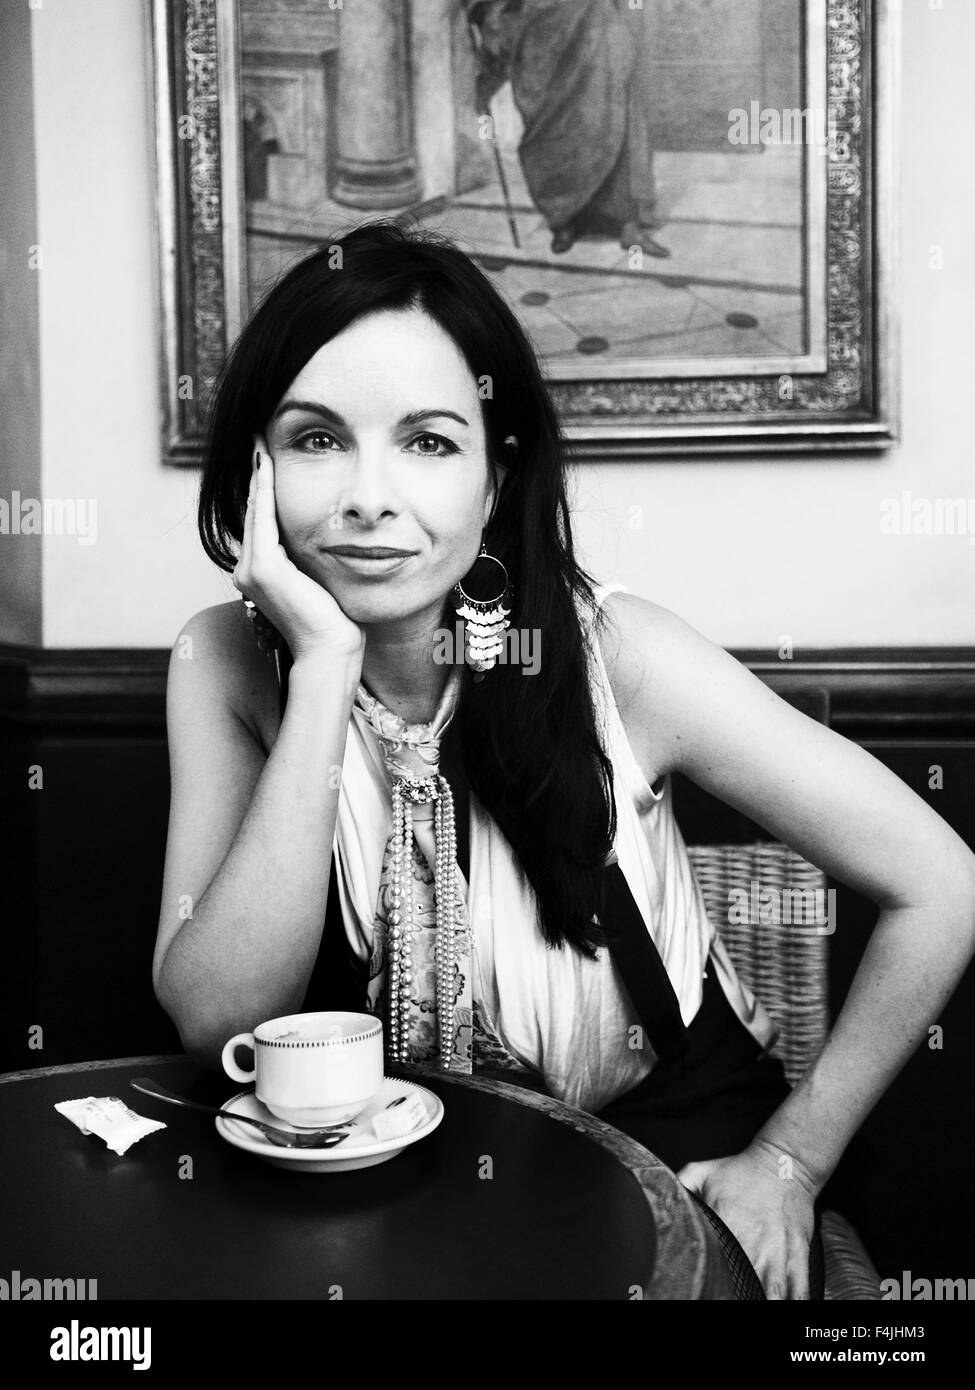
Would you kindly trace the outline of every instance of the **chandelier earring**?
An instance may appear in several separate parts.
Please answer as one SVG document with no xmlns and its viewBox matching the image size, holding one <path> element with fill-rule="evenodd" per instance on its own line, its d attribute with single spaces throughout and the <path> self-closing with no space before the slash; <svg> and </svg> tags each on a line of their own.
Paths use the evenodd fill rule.
<svg viewBox="0 0 975 1390">
<path fill-rule="evenodd" d="M 273 654 L 280 646 L 282 642 L 281 634 L 272 622 L 261 611 L 251 599 L 243 598 L 243 603 L 246 616 L 251 622 L 259 649 L 268 654 Z"/>
<path fill-rule="evenodd" d="M 504 632 L 509 626 L 513 592 L 506 567 L 498 558 L 487 553 L 487 546 L 482 534 L 481 550 L 470 569 L 454 587 L 452 593 L 455 612 L 465 621 L 465 661 L 476 672 L 475 683 L 483 680 L 485 672 L 494 666 L 504 644 Z"/>
</svg>

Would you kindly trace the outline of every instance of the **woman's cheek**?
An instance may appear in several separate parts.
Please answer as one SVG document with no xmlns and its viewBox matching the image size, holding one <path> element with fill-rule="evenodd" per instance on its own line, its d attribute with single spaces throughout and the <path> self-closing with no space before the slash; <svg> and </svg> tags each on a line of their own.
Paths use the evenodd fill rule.
<svg viewBox="0 0 975 1390">
<path fill-rule="evenodd" d="M 341 525 L 340 509 L 332 498 L 322 495 L 321 488 L 301 488 L 292 481 L 287 481 L 276 489 L 276 510 L 280 537 L 290 555 L 304 549 L 315 551 L 319 545 L 335 543 L 331 539 L 334 533 Z"/>
</svg>

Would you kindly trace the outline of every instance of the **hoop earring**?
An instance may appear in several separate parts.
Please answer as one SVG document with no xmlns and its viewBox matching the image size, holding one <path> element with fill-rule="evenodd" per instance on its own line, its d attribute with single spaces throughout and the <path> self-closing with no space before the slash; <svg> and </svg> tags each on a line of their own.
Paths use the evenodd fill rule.
<svg viewBox="0 0 975 1390">
<path fill-rule="evenodd" d="M 471 568 L 452 590 L 455 612 L 465 620 L 465 661 L 477 673 L 473 679 L 478 682 L 484 679 L 483 673 L 494 666 L 503 646 L 503 633 L 510 625 L 509 616 L 514 591 L 509 581 L 507 569 L 499 559 L 487 553 L 483 532 L 481 549 Z"/>
</svg>

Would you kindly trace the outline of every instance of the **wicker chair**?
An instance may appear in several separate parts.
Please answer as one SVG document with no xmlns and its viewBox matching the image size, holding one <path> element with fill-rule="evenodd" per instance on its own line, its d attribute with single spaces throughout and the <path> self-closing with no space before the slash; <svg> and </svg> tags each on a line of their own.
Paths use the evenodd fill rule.
<svg viewBox="0 0 975 1390">
<path fill-rule="evenodd" d="M 811 908 L 826 902 L 826 875 L 787 846 L 774 842 L 688 846 L 688 852 L 705 900 L 706 908 L 742 981 L 754 991 L 780 1032 L 772 1051 L 782 1062 L 788 1081 L 794 1086 L 823 1046 L 828 1032 L 828 944 L 830 924 Z M 880 1278 L 854 1228 L 839 1212 L 827 1211 L 822 1216 L 827 1301 L 881 1300 Z M 755 912 L 735 913 L 729 907 L 744 900 L 751 904 L 755 884 L 768 921 L 754 920 Z M 768 911 L 776 902 L 781 911 Z"/>
</svg>

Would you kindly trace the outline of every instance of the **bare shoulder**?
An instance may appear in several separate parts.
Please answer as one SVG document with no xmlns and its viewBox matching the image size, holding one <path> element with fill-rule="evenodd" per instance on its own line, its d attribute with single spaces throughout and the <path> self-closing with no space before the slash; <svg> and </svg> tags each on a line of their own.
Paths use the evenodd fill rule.
<svg viewBox="0 0 975 1390">
<path fill-rule="evenodd" d="M 671 610 L 630 592 L 615 592 L 607 596 L 600 607 L 607 620 L 597 626 L 598 639 L 615 700 L 630 743 L 648 779 L 652 782 L 679 766 L 680 738 L 671 697 L 681 672 L 699 650 L 712 644 Z"/>
<path fill-rule="evenodd" d="M 278 725 L 278 678 L 274 658 L 260 649 L 240 601 L 231 601 L 201 609 L 184 624 L 174 645 L 170 665 L 170 698 L 216 701 L 238 717 L 267 754 L 275 738 Z"/>
<path fill-rule="evenodd" d="M 600 646 L 606 661 L 623 662 L 625 670 L 629 668 L 636 649 L 645 647 L 648 641 L 665 637 L 670 641 L 681 626 L 687 626 L 673 611 L 631 592 L 619 591 L 608 594 L 600 607 L 609 620 L 600 630 Z"/>
</svg>

